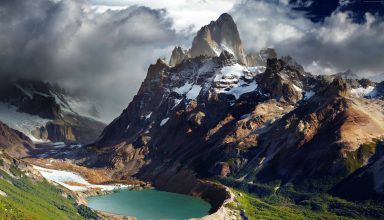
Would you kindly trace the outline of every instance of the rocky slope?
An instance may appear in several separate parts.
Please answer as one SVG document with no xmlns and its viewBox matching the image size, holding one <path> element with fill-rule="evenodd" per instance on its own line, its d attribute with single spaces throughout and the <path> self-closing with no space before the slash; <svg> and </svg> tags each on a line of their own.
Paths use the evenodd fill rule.
<svg viewBox="0 0 384 220">
<path fill-rule="evenodd" d="M 26 136 L 22 133 L 13 129 L 10 128 L 5 124 L 0 121 L 0 150 L 5 152 L 9 155 L 15 157 L 23 157 L 28 155 L 30 150 L 31 150 L 35 147 L 34 146 L 31 140 Z"/>
<path fill-rule="evenodd" d="M 0 120 L 7 124 L 13 128 L 21 131 L 34 140 L 67 141 L 74 141 L 84 143 L 88 143 L 96 139 L 105 125 L 98 121 L 94 106 L 89 106 L 88 112 L 84 111 L 84 101 L 70 94 L 58 86 L 40 81 L 23 79 L 19 79 L 1 78 L 0 89 Z"/>
<path fill-rule="evenodd" d="M 99 140 L 79 154 L 80 161 L 89 166 L 112 166 L 116 178 L 126 178 L 133 176 L 152 182 L 155 186 L 172 191 L 194 194 L 198 194 L 214 203 L 219 199 L 213 195 L 214 190 L 201 182 L 199 178 L 219 175 L 238 179 L 245 182 L 277 182 L 284 186 L 292 184 L 306 190 L 328 190 L 358 169 L 367 165 L 376 148 L 371 151 L 362 150 L 363 145 L 384 136 L 384 123 L 383 101 L 379 99 L 382 85 L 367 80 L 343 79 L 339 76 L 315 76 L 307 72 L 291 58 L 285 57 L 279 59 L 271 52 L 264 66 L 248 67 L 243 59 L 242 50 L 229 52 L 222 48 L 220 54 L 206 54 L 206 49 L 222 41 L 216 40 L 232 38 L 238 33 L 234 25 L 221 25 L 226 22 L 233 23 L 226 13 L 216 21 L 201 29 L 194 40 L 191 58 L 185 58 L 175 66 L 170 66 L 161 60 L 150 66 L 146 77 L 137 94 L 121 115 L 105 128 Z M 212 35 L 212 29 L 217 26 L 225 28 Z M 231 46 L 238 48 L 240 41 L 235 40 Z M 230 31 L 223 31 L 230 27 Z"/>
</svg>

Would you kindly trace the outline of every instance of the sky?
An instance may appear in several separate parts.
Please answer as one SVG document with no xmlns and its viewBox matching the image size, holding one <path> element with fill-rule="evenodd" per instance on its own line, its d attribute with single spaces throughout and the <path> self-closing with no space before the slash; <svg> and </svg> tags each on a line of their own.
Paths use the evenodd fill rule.
<svg viewBox="0 0 384 220">
<path fill-rule="evenodd" d="M 224 12 L 231 14 L 237 24 L 246 52 L 251 53 L 267 47 L 273 47 L 280 56 L 290 55 L 307 70 L 315 74 L 331 74 L 350 69 L 363 78 L 384 73 L 384 24 L 383 20 L 384 3 L 380 1 L 375 2 L 360 0 L 225 0 L 35 0 L 31 1 L 19 0 L 1 0 L 0 5 L 0 75 L 8 75 L 38 79 L 58 83 L 69 90 L 74 91 L 80 90 L 98 103 L 104 121 L 110 121 L 119 115 L 139 89 L 141 83 L 145 77 L 148 66 L 160 57 L 169 58 L 173 47 L 177 45 L 189 48 L 196 32 L 204 25 L 217 18 Z"/>
</svg>

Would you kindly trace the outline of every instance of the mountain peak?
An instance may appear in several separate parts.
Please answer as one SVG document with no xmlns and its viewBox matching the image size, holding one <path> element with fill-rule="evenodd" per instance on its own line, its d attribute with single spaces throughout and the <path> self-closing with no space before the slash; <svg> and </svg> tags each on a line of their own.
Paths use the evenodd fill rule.
<svg viewBox="0 0 384 220">
<path fill-rule="evenodd" d="M 242 63 L 246 65 L 246 59 L 243 46 L 240 37 L 237 27 L 231 15 L 224 13 L 215 21 L 210 22 L 210 24 L 203 27 L 199 30 L 192 43 L 192 47 L 189 51 L 191 57 L 195 57 L 203 55 L 212 57 L 219 56 L 222 51 L 226 50 L 234 55 L 237 60 Z"/>
</svg>

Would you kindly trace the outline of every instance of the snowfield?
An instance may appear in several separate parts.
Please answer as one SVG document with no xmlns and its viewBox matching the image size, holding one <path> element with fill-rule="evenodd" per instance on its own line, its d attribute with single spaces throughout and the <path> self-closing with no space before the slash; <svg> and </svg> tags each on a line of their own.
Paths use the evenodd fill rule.
<svg viewBox="0 0 384 220">
<path fill-rule="evenodd" d="M 38 139 L 33 136 L 31 132 L 37 128 L 39 128 L 46 125 L 50 120 L 46 119 L 44 119 L 38 116 L 20 112 L 18 112 L 16 107 L 8 104 L 6 103 L 0 102 L 0 121 L 1 121 L 6 124 L 10 127 L 23 133 L 27 136 L 34 142 L 43 142 L 43 140 Z"/>
<path fill-rule="evenodd" d="M 214 81 L 216 84 L 215 93 L 222 93 L 229 94 L 233 95 L 237 99 L 243 94 L 255 91 L 258 86 L 255 81 L 248 83 L 243 80 L 252 80 L 255 74 L 249 71 L 246 67 L 236 63 L 231 66 L 226 66 L 222 68 L 220 72 L 215 75 Z"/>
<path fill-rule="evenodd" d="M 169 118 L 170 117 L 168 117 L 164 119 L 160 122 L 160 126 L 162 126 L 166 124 L 168 122 Z"/>
<path fill-rule="evenodd" d="M 33 166 L 34 168 L 35 169 L 39 171 L 42 176 L 46 179 L 55 183 L 61 185 L 70 190 L 75 191 L 86 191 L 92 189 L 101 189 L 101 191 L 111 191 L 113 190 L 132 187 L 133 186 L 120 184 L 102 185 L 91 184 L 80 175 L 76 173 L 68 171 L 49 169 L 37 166 Z M 77 183 L 80 186 L 75 186 L 67 184 L 69 182 Z"/>
</svg>

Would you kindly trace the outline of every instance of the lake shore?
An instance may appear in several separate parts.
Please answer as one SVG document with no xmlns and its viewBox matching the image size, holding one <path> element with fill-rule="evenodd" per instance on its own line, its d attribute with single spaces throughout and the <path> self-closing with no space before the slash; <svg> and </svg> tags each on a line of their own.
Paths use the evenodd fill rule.
<svg viewBox="0 0 384 220">
<path fill-rule="evenodd" d="M 131 184 L 132 188 L 137 187 L 138 189 L 151 188 L 151 184 L 147 182 L 136 180 L 114 180 L 109 177 L 105 169 L 96 169 L 88 168 L 73 164 L 71 162 L 59 160 L 39 160 L 27 160 L 31 163 L 48 169 L 63 170 L 76 173 L 83 177 L 92 184 L 115 184 Z M 233 196 L 227 188 L 219 184 L 203 180 L 199 180 L 199 185 L 203 186 L 202 191 L 180 192 L 178 193 L 189 195 L 200 198 L 211 203 L 214 213 L 201 218 L 193 218 L 195 219 L 210 220 L 227 218 L 232 215 L 231 210 L 225 207 L 226 204 L 233 200 Z M 76 194 L 76 199 L 79 204 L 87 205 L 87 198 L 93 196 L 99 196 L 114 193 L 116 189 L 110 190 L 101 190 L 97 187 L 91 187 L 84 191 L 78 191 L 67 189 Z M 95 210 L 98 213 L 102 219 L 137 219 L 133 216 L 123 215 Z M 212 200 L 213 197 L 217 197 L 218 192 L 223 195 L 219 197 L 227 198 L 223 201 L 219 201 L 218 198 Z M 206 196 L 202 196 L 207 190 L 210 191 L 208 200 Z M 71 182 L 70 185 L 79 186 L 82 184 L 77 184 L 76 182 Z M 160 189 L 161 190 L 172 192 L 174 190 Z M 93 176 L 93 179 L 88 177 Z M 95 173 L 97 178 L 94 177 Z M 216 201 L 213 204 L 212 201 Z"/>
</svg>

